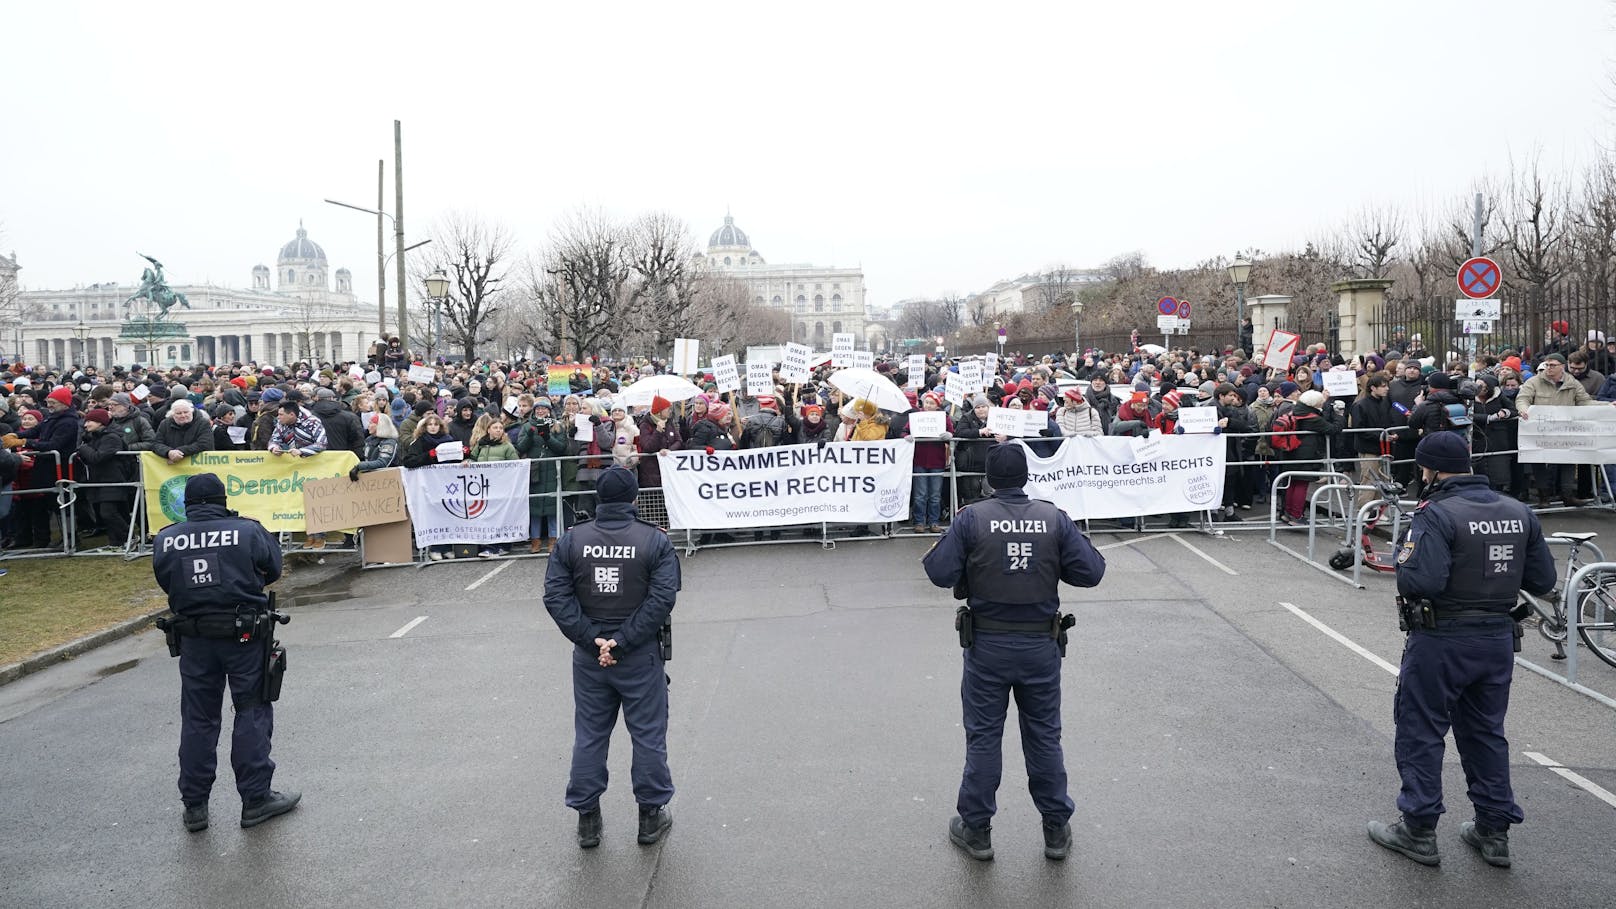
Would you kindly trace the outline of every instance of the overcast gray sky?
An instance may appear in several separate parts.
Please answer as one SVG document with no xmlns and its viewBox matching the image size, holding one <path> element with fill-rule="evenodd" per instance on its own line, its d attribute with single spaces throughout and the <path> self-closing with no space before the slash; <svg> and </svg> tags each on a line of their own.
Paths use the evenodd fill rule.
<svg viewBox="0 0 1616 909">
<path fill-rule="evenodd" d="M 374 204 L 376 159 L 387 158 L 391 209 L 392 119 L 404 121 L 407 227 L 416 235 L 439 213 L 460 208 L 507 224 L 525 247 L 538 248 L 559 214 L 585 203 L 624 216 L 661 208 L 686 219 L 703 244 L 729 208 L 769 261 L 864 266 L 871 304 L 948 291 L 966 292 L 1058 261 L 1085 267 L 1135 248 L 1160 267 L 1182 265 L 1245 247 L 1293 248 L 1370 202 L 1409 206 L 1444 202 L 1535 149 L 1551 168 L 1573 168 L 1616 134 L 1611 97 L 1616 15 L 1609 0 L 1439 0 L 1103 4 L 817 2 L 786 4 L 343 4 L 15 3 L 6 11 L 0 66 L 0 248 L 17 251 L 26 288 L 138 278 L 137 249 L 163 258 L 174 281 L 247 285 L 253 264 L 269 264 L 301 220 L 365 298 L 374 298 L 374 219 L 321 203 L 324 196 Z"/>
</svg>

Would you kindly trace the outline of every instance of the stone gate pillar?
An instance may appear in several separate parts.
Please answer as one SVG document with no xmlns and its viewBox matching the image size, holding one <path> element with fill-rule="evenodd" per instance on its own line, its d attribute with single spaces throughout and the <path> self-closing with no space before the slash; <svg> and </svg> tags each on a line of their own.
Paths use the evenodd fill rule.
<svg viewBox="0 0 1616 909">
<path fill-rule="evenodd" d="M 1375 327 L 1382 319 L 1386 291 L 1394 282 L 1390 279 L 1347 279 L 1331 284 L 1330 291 L 1338 295 L 1337 311 L 1339 323 L 1341 353 L 1347 357 L 1371 352 L 1375 345 Z"/>
</svg>

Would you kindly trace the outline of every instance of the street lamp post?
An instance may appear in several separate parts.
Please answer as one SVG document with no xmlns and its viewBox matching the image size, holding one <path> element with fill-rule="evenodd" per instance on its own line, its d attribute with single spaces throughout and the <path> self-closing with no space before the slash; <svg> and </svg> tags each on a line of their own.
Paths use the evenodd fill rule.
<svg viewBox="0 0 1616 909">
<path fill-rule="evenodd" d="M 1074 316 L 1074 361 L 1080 362 L 1083 358 L 1083 350 L 1081 344 L 1081 315 L 1084 304 L 1080 299 L 1073 302 Z"/>
<path fill-rule="evenodd" d="M 89 327 L 81 318 L 77 323 L 72 330 L 74 335 L 79 342 L 78 361 L 77 365 L 81 366 L 88 365 L 86 362 L 86 341 L 90 331 Z"/>
<path fill-rule="evenodd" d="M 995 332 L 996 338 L 995 338 L 998 349 L 998 359 L 1001 363 L 1004 358 L 1004 348 L 1006 341 L 1005 331 L 1000 322 L 996 321 L 993 324 Z"/>
<path fill-rule="evenodd" d="M 1245 319 L 1244 312 L 1245 299 L 1244 294 L 1244 288 L 1248 280 L 1252 265 L 1243 255 L 1237 254 L 1233 263 L 1229 265 L 1227 271 L 1236 293 L 1237 313 L 1235 345 L 1240 346 Z M 1252 353 L 1247 351 L 1248 357 Z"/>
<path fill-rule="evenodd" d="M 449 279 L 440 268 L 425 279 L 427 294 L 432 307 L 434 325 L 429 335 L 428 353 L 430 357 L 435 351 L 435 345 L 441 341 L 441 314 L 443 305 L 448 293 Z"/>
</svg>

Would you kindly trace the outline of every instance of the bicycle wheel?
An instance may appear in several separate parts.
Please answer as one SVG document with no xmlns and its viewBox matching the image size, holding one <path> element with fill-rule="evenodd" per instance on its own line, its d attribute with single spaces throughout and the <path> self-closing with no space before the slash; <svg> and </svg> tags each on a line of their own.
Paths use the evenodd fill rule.
<svg viewBox="0 0 1616 909">
<path fill-rule="evenodd" d="M 1616 591 L 1613 587 L 1613 581 L 1607 580 L 1598 587 L 1587 592 L 1582 598 L 1579 611 L 1579 635 L 1582 640 L 1595 655 L 1610 666 L 1616 667 Z"/>
<path fill-rule="evenodd" d="M 1537 619 L 1537 630 L 1542 637 L 1551 642 L 1562 645 L 1567 640 L 1567 629 L 1565 623 L 1559 618 L 1556 604 L 1551 594 L 1544 598 L 1538 598 L 1522 590 L 1518 595 L 1518 604 L 1528 605 Z"/>
</svg>

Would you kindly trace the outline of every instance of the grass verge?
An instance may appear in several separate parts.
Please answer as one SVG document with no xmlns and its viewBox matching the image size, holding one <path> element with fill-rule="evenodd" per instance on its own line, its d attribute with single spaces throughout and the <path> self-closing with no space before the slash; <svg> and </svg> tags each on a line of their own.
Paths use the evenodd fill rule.
<svg viewBox="0 0 1616 909">
<path fill-rule="evenodd" d="M 154 580 L 150 558 L 127 562 L 117 558 L 81 557 L 60 559 L 31 559 L 0 562 L 8 573 L 0 578 L 0 665 L 9 664 L 159 608 L 167 601 Z"/>
</svg>

